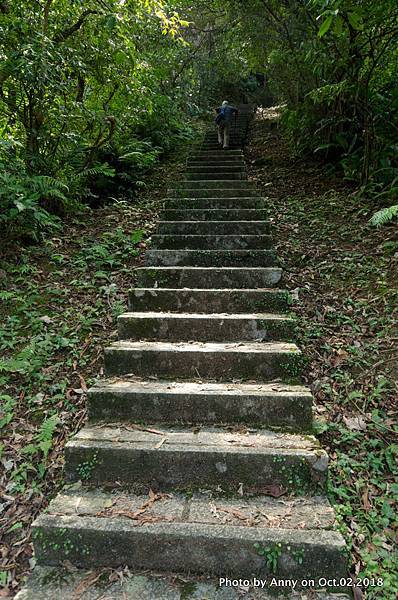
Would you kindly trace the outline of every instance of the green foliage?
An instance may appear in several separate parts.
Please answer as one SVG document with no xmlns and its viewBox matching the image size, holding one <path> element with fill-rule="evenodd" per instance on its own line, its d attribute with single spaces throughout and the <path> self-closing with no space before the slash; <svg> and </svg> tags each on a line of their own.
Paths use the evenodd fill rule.
<svg viewBox="0 0 398 600">
<path fill-rule="evenodd" d="M 237 0 L 229 0 L 229 5 L 234 18 L 238 15 L 243 26 L 235 33 L 243 37 L 241 47 L 255 69 L 265 73 L 269 85 L 276 99 L 285 104 L 283 123 L 287 135 L 299 154 L 315 153 L 328 164 L 337 165 L 347 179 L 360 186 L 359 203 L 366 196 L 374 198 L 375 205 L 386 199 L 394 201 L 397 195 L 398 155 L 396 140 L 398 125 L 398 45 L 398 24 L 396 3 L 386 0 L 375 3 L 371 0 L 307 0 L 300 2 L 289 1 L 282 3 L 271 0 L 252 0 L 242 3 Z M 391 211 L 377 214 L 374 222 L 380 224 L 390 220 Z"/>
<path fill-rule="evenodd" d="M 398 215 L 398 205 L 394 205 L 387 208 L 382 209 L 374 214 L 370 221 L 372 225 L 379 226 L 385 224 L 394 220 Z"/>
<path fill-rule="evenodd" d="M 187 50 L 182 34 L 188 23 L 180 18 L 175 9 L 177 3 L 158 0 L 142 0 L 131 2 L 89 0 L 82 5 L 77 2 L 30 2 L 23 0 L 17 3 L 1 3 L 0 8 L 0 51 L 2 59 L 0 69 L 0 234 L 7 238 L 25 236 L 38 240 L 42 233 L 60 225 L 58 217 L 79 207 L 80 202 L 116 193 L 115 188 L 134 185 L 142 180 L 143 173 L 155 164 L 161 154 L 174 148 L 184 137 L 192 135 L 193 131 L 187 123 L 184 90 L 178 84 L 179 76 L 192 80 L 186 67 L 176 74 Z"/>
</svg>

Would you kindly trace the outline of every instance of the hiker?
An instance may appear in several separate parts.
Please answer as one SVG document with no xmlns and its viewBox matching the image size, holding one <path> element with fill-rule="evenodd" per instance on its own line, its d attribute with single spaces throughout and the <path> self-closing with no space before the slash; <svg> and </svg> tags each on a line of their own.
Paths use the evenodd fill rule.
<svg viewBox="0 0 398 600">
<path fill-rule="evenodd" d="M 233 116 L 238 114 L 238 109 L 231 105 L 226 99 L 219 108 L 216 109 L 217 115 L 215 122 L 217 126 L 218 132 L 218 143 L 225 149 L 229 149 L 229 144 L 230 130 L 232 122 Z"/>
</svg>

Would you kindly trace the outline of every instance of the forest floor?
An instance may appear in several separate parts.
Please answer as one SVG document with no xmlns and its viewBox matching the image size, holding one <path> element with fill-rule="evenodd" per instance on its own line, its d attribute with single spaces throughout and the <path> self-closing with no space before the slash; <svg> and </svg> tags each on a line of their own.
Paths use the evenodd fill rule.
<svg viewBox="0 0 398 600">
<path fill-rule="evenodd" d="M 376 579 L 376 587 L 370 586 L 365 597 L 389 600 L 398 594 L 396 542 L 398 487 L 397 446 L 398 346 L 398 239 L 396 224 L 376 229 L 368 224 L 370 216 L 379 208 L 358 199 L 347 184 L 310 159 L 296 159 L 279 134 L 276 121 L 270 126 L 275 114 L 271 109 L 257 120 L 246 155 L 250 177 L 269 199 L 276 249 L 286 272 L 284 285 L 292 291 L 295 300 L 293 308 L 299 319 L 298 343 L 308 360 L 304 376 L 316 399 L 317 433 L 331 457 L 330 497 L 336 509 L 340 528 L 347 541 L 353 561 L 351 575 Z M 384 588 L 377 587 L 377 578 L 384 579 Z M 363 597 L 357 589 L 357 598 Z"/>
<path fill-rule="evenodd" d="M 180 153 L 153 170 L 137 200 L 127 197 L 95 210 L 87 209 L 64 222 L 63 230 L 38 245 L 26 247 L 9 247 L 0 260 L 0 366 L 0 458 L 0 598 L 13 596 L 33 566 L 31 535 L 31 523 L 61 488 L 64 447 L 72 433 L 80 429 L 85 420 L 87 390 L 103 372 L 103 347 L 116 340 L 116 317 L 126 310 L 128 289 L 133 287 L 132 269 L 141 264 L 147 241 L 155 227 L 167 188 L 185 167 L 182 158 L 188 149 L 182 148 Z"/>
<path fill-rule="evenodd" d="M 398 353 L 397 348 L 397 266 L 398 242 L 394 227 L 370 228 L 367 223 L 372 209 L 356 199 L 349 187 L 310 160 L 297 160 L 266 119 L 257 120 L 247 155 L 250 176 L 268 196 L 278 251 L 286 271 L 286 283 L 296 300 L 294 308 L 300 318 L 299 342 L 308 358 L 306 378 L 316 396 L 317 429 L 332 458 L 330 494 L 353 557 L 352 574 L 385 579 L 385 589 L 370 588 L 367 597 L 391 599 L 398 589 L 394 571 L 394 501 L 398 496 L 394 418 Z M 0 362 L 1 405 L 0 433 L 4 440 L 0 447 L 0 528 L 3 532 L 0 554 L 0 597 L 12 596 L 33 566 L 30 524 L 62 486 L 63 448 L 69 436 L 85 422 L 86 391 L 102 371 L 102 348 L 115 338 L 116 316 L 125 310 L 128 290 L 132 285 L 131 269 L 141 263 L 147 240 L 154 228 L 165 190 L 186 166 L 179 156 L 163 164 L 152 175 L 137 204 L 126 198 L 103 208 L 87 210 L 66 222 L 63 231 L 40 245 L 10 249 L 0 263 L 0 350 L 4 357 Z"/>
</svg>

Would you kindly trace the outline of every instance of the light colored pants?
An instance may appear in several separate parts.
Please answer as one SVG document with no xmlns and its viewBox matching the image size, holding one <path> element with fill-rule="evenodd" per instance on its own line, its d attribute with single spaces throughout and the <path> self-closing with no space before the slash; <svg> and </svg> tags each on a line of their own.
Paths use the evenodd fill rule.
<svg viewBox="0 0 398 600">
<path fill-rule="evenodd" d="M 229 148 L 230 128 L 230 123 L 226 123 L 219 126 L 218 127 L 218 140 L 219 144 L 222 144 L 224 149 L 225 149 Z"/>
</svg>

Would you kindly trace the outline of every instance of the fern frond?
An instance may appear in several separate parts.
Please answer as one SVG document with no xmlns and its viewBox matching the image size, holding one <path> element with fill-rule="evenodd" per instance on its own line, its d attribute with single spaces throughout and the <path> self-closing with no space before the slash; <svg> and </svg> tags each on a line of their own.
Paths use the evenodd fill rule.
<svg viewBox="0 0 398 600">
<path fill-rule="evenodd" d="M 374 214 L 370 220 L 370 224 L 376 226 L 381 226 L 394 220 L 398 215 L 398 204 L 390 207 L 384 208 L 378 211 Z"/>
</svg>

